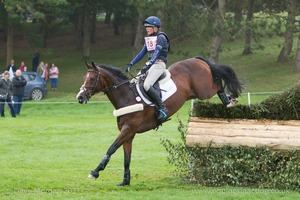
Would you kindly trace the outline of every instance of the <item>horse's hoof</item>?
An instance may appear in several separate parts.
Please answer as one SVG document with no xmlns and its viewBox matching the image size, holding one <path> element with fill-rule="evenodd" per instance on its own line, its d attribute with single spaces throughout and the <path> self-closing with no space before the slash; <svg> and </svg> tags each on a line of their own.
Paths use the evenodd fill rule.
<svg viewBox="0 0 300 200">
<path fill-rule="evenodd" d="M 122 183 L 116 185 L 121 187 L 125 186 L 129 186 L 130 184 L 131 183 L 126 183 L 122 182 Z"/>
<path fill-rule="evenodd" d="M 93 170 L 92 170 L 88 176 L 88 178 L 95 180 L 99 177 L 99 173 Z"/>
<path fill-rule="evenodd" d="M 130 184 L 130 180 L 126 179 L 124 179 L 122 183 L 121 183 L 116 186 L 129 186 Z"/>
</svg>

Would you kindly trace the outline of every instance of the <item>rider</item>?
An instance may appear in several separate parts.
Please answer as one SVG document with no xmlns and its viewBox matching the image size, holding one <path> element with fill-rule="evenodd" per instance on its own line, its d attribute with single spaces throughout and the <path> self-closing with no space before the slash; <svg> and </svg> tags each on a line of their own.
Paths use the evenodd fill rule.
<svg viewBox="0 0 300 200">
<path fill-rule="evenodd" d="M 154 89 L 153 85 L 164 72 L 166 68 L 167 58 L 167 54 L 170 49 L 170 45 L 168 37 L 166 34 L 160 31 L 160 27 L 161 23 L 159 18 L 155 16 L 149 16 L 143 23 L 147 31 L 147 35 L 145 38 L 145 43 L 143 47 L 133 60 L 126 66 L 125 72 L 129 72 L 133 65 L 140 61 L 145 55 L 148 51 L 148 61 L 145 66 L 141 69 L 141 73 L 147 73 L 147 75 L 143 86 L 145 90 L 151 99 L 157 106 L 157 121 L 161 122 L 166 119 L 168 110 L 160 97 L 159 93 Z"/>
</svg>

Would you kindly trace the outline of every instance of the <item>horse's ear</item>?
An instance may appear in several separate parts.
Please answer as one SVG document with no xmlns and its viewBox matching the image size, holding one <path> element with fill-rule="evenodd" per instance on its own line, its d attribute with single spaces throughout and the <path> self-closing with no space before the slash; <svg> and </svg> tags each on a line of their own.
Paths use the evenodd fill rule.
<svg viewBox="0 0 300 200">
<path fill-rule="evenodd" d="M 95 69 L 97 69 L 96 64 L 95 66 L 94 62 L 90 62 L 92 63 L 92 67 Z"/>
<path fill-rule="evenodd" d="M 91 67 L 90 63 L 89 65 L 85 60 L 85 62 L 87 69 L 90 69 Z"/>
</svg>

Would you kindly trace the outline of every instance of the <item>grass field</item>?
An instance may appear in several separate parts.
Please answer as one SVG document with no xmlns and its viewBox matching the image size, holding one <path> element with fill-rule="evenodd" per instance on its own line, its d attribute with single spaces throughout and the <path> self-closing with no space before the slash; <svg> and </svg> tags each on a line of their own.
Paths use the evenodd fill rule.
<svg viewBox="0 0 300 200">
<path fill-rule="evenodd" d="M 123 152 L 121 148 L 113 156 L 105 171 L 100 173 L 100 178 L 94 181 L 87 178 L 88 173 L 97 165 L 109 146 L 116 137 L 117 130 L 112 112 L 113 108 L 109 102 L 94 102 L 84 105 L 80 105 L 75 102 L 63 103 L 49 103 L 45 104 L 25 102 L 21 115 L 15 119 L 8 117 L 0 120 L 1 125 L 0 142 L 1 146 L 0 181 L 1 194 L 0 199 L 290 199 L 298 199 L 300 194 L 290 191 L 268 190 L 264 189 L 225 187 L 208 188 L 186 183 L 174 174 L 174 167 L 166 161 L 167 154 L 160 142 L 162 138 L 168 138 L 175 142 L 179 140 L 180 134 L 177 130 L 179 118 L 183 122 L 187 120 L 190 106 L 189 102 L 167 123 L 157 131 L 152 131 L 139 135 L 135 138 L 131 166 L 132 182 L 130 187 L 116 187 L 117 183 L 121 182 L 123 174 Z"/>
<path fill-rule="evenodd" d="M 43 52 L 41 60 L 56 63 L 60 69 L 59 88 L 57 93 L 50 92 L 44 100 L 38 102 L 30 101 L 24 102 L 21 115 L 15 119 L 10 117 L 7 110 L 5 119 L 0 119 L 0 161 L 0 199 L 173 199 L 268 199 L 299 199 L 300 194 L 292 191 L 283 191 L 252 188 L 220 187 L 212 188 L 202 187 L 184 182 L 174 174 L 174 167 L 167 162 L 167 153 L 160 142 L 162 138 L 168 138 L 175 142 L 179 140 L 180 134 L 177 130 L 179 119 L 186 123 L 189 114 L 190 102 L 186 103 L 182 109 L 168 122 L 157 131 L 152 131 L 136 136 L 134 142 L 131 168 L 132 182 L 130 187 L 119 187 L 115 185 L 121 182 L 123 175 L 123 149 L 119 149 L 113 156 L 105 171 L 101 172 L 99 180 L 93 181 L 87 178 L 88 173 L 98 164 L 118 133 L 115 120 L 112 114 L 113 108 L 104 95 L 96 95 L 89 104 L 81 105 L 74 100 L 82 81 L 82 77 L 85 73 L 84 61 L 80 53 L 75 51 L 67 52 L 52 49 Z M 294 85 L 300 78 L 300 74 L 293 71 L 293 61 L 283 64 L 275 63 L 279 50 L 278 45 L 279 41 L 275 39 L 263 40 L 266 49 L 257 51 L 253 54 L 248 56 L 241 56 L 242 48 L 241 42 L 232 42 L 225 45 L 220 56 L 220 63 L 232 65 L 238 75 L 245 84 L 244 95 L 239 99 L 242 104 L 247 104 L 247 92 L 265 92 L 282 91 Z M 114 47 L 109 49 L 102 48 L 93 50 L 91 59 L 97 63 L 103 63 L 123 67 L 130 59 L 131 52 L 129 47 L 121 48 Z M 188 57 L 198 56 L 202 47 L 194 41 L 190 41 L 183 46 L 173 45 L 174 50 L 169 57 L 169 64 Z M 27 59 L 26 63 L 30 63 L 31 51 L 17 51 L 15 60 Z M 259 102 L 269 96 L 267 95 L 252 96 L 252 103 Z M 176 51 L 179 49 L 186 53 L 184 57 Z M 0 55 L 0 60 L 3 61 L 3 55 Z M 216 97 L 212 100 L 219 102 Z"/>
</svg>

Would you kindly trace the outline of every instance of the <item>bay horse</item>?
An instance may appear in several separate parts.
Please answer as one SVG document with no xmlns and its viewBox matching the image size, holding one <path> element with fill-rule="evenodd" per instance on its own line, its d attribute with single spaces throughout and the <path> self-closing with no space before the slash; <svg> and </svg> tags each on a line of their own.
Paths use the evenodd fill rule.
<svg viewBox="0 0 300 200">
<path fill-rule="evenodd" d="M 168 69 L 177 88 L 176 92 L 164 102 L 168 110 L 168 118 L 177 112 L 187 100 L 197 98 L 202 100 L 211 98 L 219 91 L 224 91 L 224 88 L 234 99 L 241 95 L 242 85 L 238 79 L 235 72 L 231 67 L 224 65 L 220 65 L 210 64 L 203 59 L 196 57 L 177 62 L 171 65 Z M 132 85 L 132 81 L 119 69 L 114 67 L 103 65 L 96 66 L 93 62 L 91 65 L 86 63 L 88 70 L 83 84 L 76 98 L 80 104 L 87 103 L 92 96 L 100 92 L 106 94 L 108 98 L 113 105 L 115 109 L 120 109 L 137 104 L 137 94 Z M 124 175 L 123 180 L 118 186 L 130 185 L 130 167 L 132 147 L 132 142 L 136 133 L 142 133 L 155 128 L 159 126 L 155 116 L 156 108 L 143 102 L 143 109 L 133 112 L 117 116 L 117 124 L 120 132 L 115 140 L 111 145 L 100 163 L 95 169 L 91 171 L 88 177 L 96 180 L 99 176 L 99 171 L 104 170 L 111 157 L 119 147 L 123 145 L 124 155 Z"/>
</svg>

